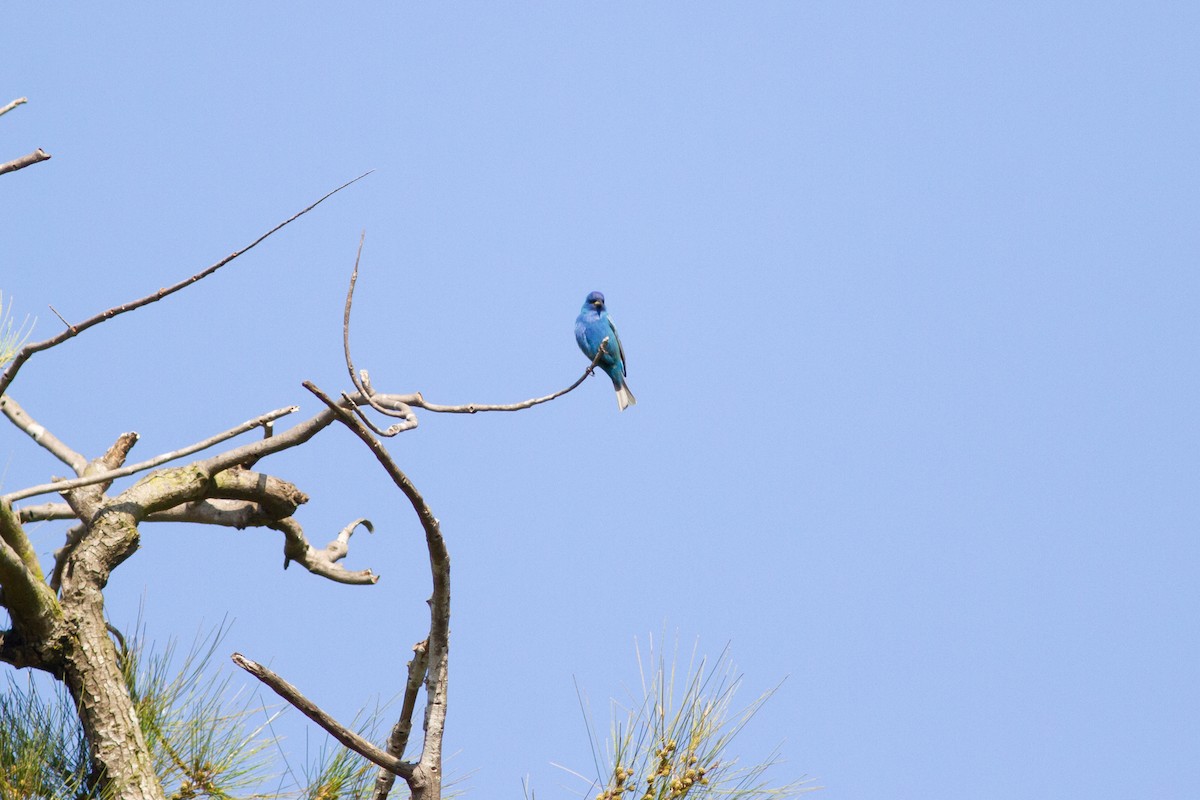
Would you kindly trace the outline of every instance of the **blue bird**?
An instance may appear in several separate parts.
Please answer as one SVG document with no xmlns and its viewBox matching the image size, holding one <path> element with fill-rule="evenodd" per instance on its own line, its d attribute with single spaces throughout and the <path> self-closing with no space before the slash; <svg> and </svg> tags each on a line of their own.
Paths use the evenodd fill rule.
<svg viewBox="0 0 1200 800">
<path fill-rule="evenodd" d="M 575 335 L 579 347 L 589 359 L 595 359 L 602 342 L 606 337 L 605 352 L 597 364 L 611 377 L 620 411 L 637 402 L 625 382 L 626 371 L 623 350 L 615 327 L 606 309 L 604 295 L 597 290 L 587 296 L 575 325 Z"/>
</svg>

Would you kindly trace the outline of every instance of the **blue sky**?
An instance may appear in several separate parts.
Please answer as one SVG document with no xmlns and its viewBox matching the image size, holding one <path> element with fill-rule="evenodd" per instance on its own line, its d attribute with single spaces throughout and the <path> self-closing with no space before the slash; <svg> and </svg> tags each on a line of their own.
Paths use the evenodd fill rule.
<svg viewBox="0 0 1200 800">
<path fill-rule="evenodd" d="M 121 431 L 139 431 L 138 459 L 179 447 L 279 406 L 317 407 L 299 382 L 344 389 L 339 320 L 359 232 L 367 230 L 353 336 L 356 359 L 380 388 L 447 402 L 512 402 L 568 385 L 584 367 L 571 326 L 586 293 L 604 291 L 625 343 L 636 408 L 618 415 L 607 381 L 594 379 L 558 403 L 515 415 L 446 418 L 428 414 L 390 447 L 441 518 L 455 569 L 448 751 L 476 796 L 518 796 L 522 775 L 546 798 L 581 789 L 551 761 L 587 771 L 591 762 L 572 681 L 586 689 L 597 714 L 637 678 L 633 639 L 666 630 L 714 655 L 728 643 L 744 676 L 745 700 L 788 678 L 744 738 L 748 758 L 782 744 L 781 779 L 812 775 L 829 798 L 1192 797 L 1200 780 L 1198 400 L 1200 7 L 1184 3 L 618 3 L 125 5 L 12 7 L 0 44 L 4 97 L 31 101 L 0 120 L 1 161 L 43 147 L 54 159 L 0 179 L 0 288 L 44 338 L 59 330 L 48 304 L 73 321 L 194 273 L 362 171 L 377 171 L 201 285 L 35 358 L 10 390 L 31 414 L 80 452 L 98 456 Z M 362 515 L 378 529 L 355 537 L 349 564 L 383 574 L 375 588 L 337 587 L 282 563 L 276 533 L 153 527 L 108 587 L 111 619 L 129 626 L 141 604 L 150 636 L 185 640 L 230 616 L 228 648 L 269 663 L 340 717 L 398 690 L 410 645 L 425 634 L 428 576 L 417 522 L 363 448 L 346 431 L 327 430 L 309 447 L 260 464 L 313 496 L 298 517 L 315 543 Z M 4 489 L 42 482 L 64 468 L 13 429 L 0 429 Z M 294 748 L 322 738 L 297 717 L 282 725 Z M 43 555 L 60 545 L 62 526 L 45 524 L 32 532 Z"/>
</svg>

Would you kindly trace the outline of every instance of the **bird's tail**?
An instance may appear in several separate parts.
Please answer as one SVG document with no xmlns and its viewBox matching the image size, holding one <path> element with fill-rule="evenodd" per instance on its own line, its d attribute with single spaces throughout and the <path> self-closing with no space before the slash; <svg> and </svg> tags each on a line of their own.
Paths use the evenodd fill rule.
<svg viewBox="0 0 1200 800">
<path fill-rule="evenodd" d="M 622 411 L 628 407 L 636 404 L 636 398 L 629 389 L 627 385 L 624 384 L 616 389 L 616 394 L 619 410 Z"/>
</svg>

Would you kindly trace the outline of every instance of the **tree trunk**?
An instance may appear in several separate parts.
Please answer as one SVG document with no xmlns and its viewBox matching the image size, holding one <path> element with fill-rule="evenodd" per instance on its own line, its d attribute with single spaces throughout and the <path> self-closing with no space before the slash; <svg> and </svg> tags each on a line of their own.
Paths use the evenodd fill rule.
<svg viewBox="0 0 1200 800">
<path fill-rule="evenodd" d="M 76 704 L 93 763 L 93 779 L 121 800 L 165 800 L 164 791 L 153 765 L 153 758 L 142 731 L 105 619 L 103 593 L 111 568 L 137 548 L 138 532 L 130 514 L 110 513 L 97 515 L 90 530 L 69 558 L 63 575 L 62 594 L 66 639 L 62 664 L 64 680 Z"/>
<path fill-rule="evenodd" d="M 117 653 L 106 627 L 100 593 L 95 591 L 94 601 L 70 616 L 73 633 L 63 665 L 65 682 L 77 705 L 79 716 L 91 751 L 94 768 L 93 778 L 122 800 L 164 800 L 164 791 L 155 772 L 152 758 L 138 721 L 135 709 L 118 662 Z"/>
</svg>

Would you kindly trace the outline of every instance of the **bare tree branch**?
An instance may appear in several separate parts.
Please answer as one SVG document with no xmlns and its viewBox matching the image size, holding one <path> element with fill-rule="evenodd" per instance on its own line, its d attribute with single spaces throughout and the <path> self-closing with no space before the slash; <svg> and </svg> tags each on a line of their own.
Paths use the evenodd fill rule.
<svg viewBox="0 0 1200 800">
<path fill-rule="evenodd" d="M 299 445 L 304 443 L 333 422 L 336 417 L 332 411 L 327 409 L 318 413 L 311 418 L 269 438 L 254 442 L 214 456 L 204 461 L 196 462 L 197 466 L 210 474 Z M 386 406 L 394 408 L 402 405 L 409 395 L 375 395 L 376 401 Z"/>
<path fill-rule="evenodd" d="M 297 411 L 298 405 L 275 410 L 202 441 L 177 450 L 162 454 L 151 459 L 113 471 L 67 481 L 60 481 L 27 488 L 2 496 L 11 501 L 15 501 L 42 494 L 65 491 L 76 487 L 105 482 L 147 470 L 209 448 L 219 443 L 258 427 L 267 425 L 274 420 Z M 11 399 L 5 396 L 0 398 L 0 409 Z"/>
<path fill-rule="evenodd" d="M 403 432 L 417 427 L 418 420 L 415 414 L 407 404 L 403 404 L 395 410 L 384 410 L 374 398 L 374 394 L 365 369 L 362 373 L 362 390 L 359 396 L 365 397 L 371 407 L 389 416 L 399 418 L 401 421 L 385 429 L 381 429 L 370 420 L 360 406 L 351 396 L 344 392 L 341 395 L 348 408 L 375 434 L 389 438 Z"/>
<path fill-rule="evenodd" d="M 32 506 L 25 506 L 16 510 L 19 520 L 23 523 L 38 521 L 46 521 L 72 519 L 76 519 L 74 512 L 67 503 L 48 503 Z"/>
<path fill-rule="evenodd" d="M 146 522 L 157 523 L 164 522 L 201 524 L 235 528 L 241 530 L 251 527 L 265 527 L 277 521 L 260 503 L 247 500 L 217 499 L 205 499 L 157 512 L 146 517 Z"/>
<path fill-rule="evenodd" d="M 392 411 L 377 405 L 367 370 L 358 371 L 354 368 L 349 340 L 351 309 L 365 235 L 365 230 L 361 236 L 344 306 L 343 332 L 344 358 L 352 383 L 372 408 L 388 416 L 399 417 L 402 421 L 382 431 L 357 408 L 356 402 L 343 392 L 343 399 L 366 426 L 377 435 L 389 437 L 418 426 L 417 418 L 409 406 L 413 406 L 439 413 L 465 413 L 470 414 L 493 411 L 514 411 L 523 410 L 558 398 L 574 390 L 592 373 L 606 351 L 608 341 L 607 337 L 602 341 L 597 353 L 581 377 L 574 383 L 564 389 L 545 396 L 510 404 L 486 404 L 442 405 L 426 402 L 420 393 L 404 396 L 401 408 Z"/>
<path fill-rule="evenodd" d="M 243 529 L 251 527 L 267 527 L 283 533 L 285 538 L 285 569 L 293 560 L 313 574 L 344 584 L 363 585 L 376 583 L 380 577 L 371 570 L 348 570 L 336 563 L 347 556 L 350 536 L 359 524 L 369 531 L 374 529 L 368 520 L 358 519 L 346 526 L 322 549 L 315 548 L 307 540 L 299 523 L 288 515 L 280 515 L 280 499 L 264 503 L 260 500 L 213 497 L 208 499 L 191 502 L 149 514 L 143 521 L 153 523 L 187 523 L 213 525 Z M 37 506 L 28 506 L 16 513 L 21 522 L 49 520 L 78 519 L 69 505 L 61 503 L 48 503 Z M 56 589 L 60 582 L 59 574 L 65 558 L 86 531 L 80 524 L 68 531 L 67 542 L 54 554 L 56 566 L 50 584 Z M 259 476 L 273 485 L 287 483 L 268 476 Z M 225 494 L 236 493 L 227 486 Z M 252 497 L 255 493 L 247 491 L 244 496 Z"/>
<path fill-rule="evenodd" d="M 95 516 L 103 507 L 106 499 L 104 494 L 111 482 L 102 478 L 100 482 L 65 491 L 62 495 L 72 509 L 78 519 L 89 525 L 93 521 Z M 137 440 L 137 433 L 126 433 L 119 437 L 104 455 L 89 462 L 83 473 L 83 477 L 107 473 L 121 467 L 129 450 Z"/>
<path fill-rule="evenodd" d="M 2 107 L 0 107 L 0 116 L 2 116 L 10 111 L 11 111 L 19 106 L 28 102 L 28 97 L 21 97 L 14 100 Z"/>
<path fill-rule="evenodd" d="M 51 158 L 50 154 L 46 153 L 43 149 L 39 148 L 29 154 L 0 165 L 0 175 L 16 171 Z"/>
<path fill-rule="evenodd" d="M 349 340 L 350 322 L 353 297 L 365 236 L 365 229 L 360 236 L 360 241 L 348 288 L 344 309 L 343 331 L 344 359 L 353 385 L 372 408 L 387 416 L 398 417 L 401 421 L 384 430 L 376 426 L 361 410 L 348 394 L 342 393 L 343 397 L 355 414 L 372 432 L 385 437 L 392 437 L 404 431 L 417 427 L 418 421 L 411 409 L 406 404 L 395 410 L 388 409 L 375 401 L 373 391 L 370 386 L 368 373 L 363 370 L 361 379 L 353 364 Z"/>
<path fill-rule="evenodd" d="M 413 406 L 437 413 L 461 413 L 472 414 L 480 412 L 501 411 L 509 412 L 523 410 L 558 398 L 574 390 L 592 373 L 606 351 L 608 339 L 607 336 L 601 343 L 596 355 L 579 379 L 566 388 L 545 396 L 511 404 L 486 404 L 442 405 L 426 402 L 420 392 L 408 403 Z"/>
<path fill-rule="evenodd" d="M 268 524 L 271 528 L 278 530 L 285 535 L 285 554 L 284 569 L 294 560 L 310 572 L 340 583 L 360 585 L 376 583 L 379 578 L 369 569 L 357 571 L 347 570 L 336 562 L 345 557 L 348 551 L 348 539 L 357 523 L 353 523 L 345 528 L 323 550 L 317 550 L 308 543 L 298 522 L 293 518 L 287 517 Z"/>
<path fill-rule="evenodd" d="M 437 518 L 409 478 L 403 473 L 379 440 L 351 414 L 313 384 L 306 381 L 303 385 L 325 403 L 333 413 L 367 445 L 396 485 L 405 494 L 417 515 L 425 532 L 431 567 L 433 590 L 430 600 L 431 615 L 426 682 L 425 734 L 421 757 L 411 778 L 407 778 L 414 800 L 421 800 L 426 797 L 439 798 L 442 776 L 442 742 L 447 706 L 447 690 L 450 606 L 449 556 Z"/>
<path fill-rule="evenodd" d="M 428 638 L 414 645 L 414 658 L 408 662 L 408 675 L 400 715 L 389 735 L 386 751 L 395 758 L 403 758 L 412 728 L 412 719 L 419 690 L 426 677 L 428 666 Z M 388 770 L 380 768 L 370 800 L 386 800 L 394 784 L 395 774 Z"/>
<path fill-rule="evenodd" d="M 390 395 L 394 402 L 401 402 L 408 414 L 412 415 L 408 406 L 420 408 L 437 413 L 456 413 L 469 414 L 498 411 L 509 412 L 523 410 L 558 398 L 576 389 L 585 379 L 591 375 L 607 349 L 608 337 L 601 342 L 596 355 L 580 377 L 570 386 L 545 396 L 509 404 L 483 404 L 441 405 L 426 401 L 420 392 L 409 395 Z M 376 397 L 367 370 L 362 370 L 359 379 L 355 382 L 361 393 L 369 399 Z M 394 426 L 387 431 L 381 432 L 371 426 L 380 435 L 393 435 Z M 404 426 L 401 430 L 416 427 L 416 419 L 413 415 L 411 424 Z M 393 412 L 389 416 L 401 416 Z M 375 403 L 371 402 L 372 407 L 378 408 Z"/>
<path fill-rule="evenodd" d="M 270 475 L 235 466 L 212 475 L 210 487 L 204 497 L 252 501 L 261 504 L 267 512 L 277 519 L 292 516 L 301 504 L 308 503 L 308 496 L 292 483 Z"/>
<path fill-rule="evenodd" d="M 112 471 L 75 479 L 42 484 L 13 492 L 2 496 L 12 502 L 41 494 L 58 493 L 77 487 L 106 482 L 150 469 L 209 448 L 223 441 L 235 437 L 256 427 L 266 427 L 274 420 L 298 410 L 298 406 L 291 406 L 267 413 L 200 442 L 160 455 L 148 460 Z M 6 396 L 0 398 L 0 406 L 11 399 Z"/>
<path fill-rule="evenodd" d="M 78 475 L 82 474 L 87 465 L 87 459 L 69 447 L 36 421 L 10 396 L 0 394 L 0 411 L 15 425 L 30 436 L 36 442 L 69 467 Z M 21 498 L 9 498 L 10 502 Z"/>
<path fill-rule="evenodd" d="M 227 264 L 255 247 L 267 238 L 310 211 L 330 197 L 370 174 L 368 172 L 338 187 L 304 209 L 265 233 L 248 245 L 221 259 L 205 269 L 177 283 L 134 301 L 108 309 L 75 325 L 68 326 L 66 330 L 51 338 L 25 346 L 16 355 L 0 377 L 0 395 L 4 394 L 23 364 L 35 353 L 51 348 L 108 319 L 158 301 L 212 274 Z"/>
<path fill-rule="evenodd" d="M 390 755 L 339 723 L 309 700 L 294 686 L 269 669 L 244 657 L 239 652 L 230 656 L 233 662 L 264 683 L 281 697 L 311 719 L 345 746 L 376 764 L 408 780 L 413 775 L 414 765 Z"/>
</svg>

